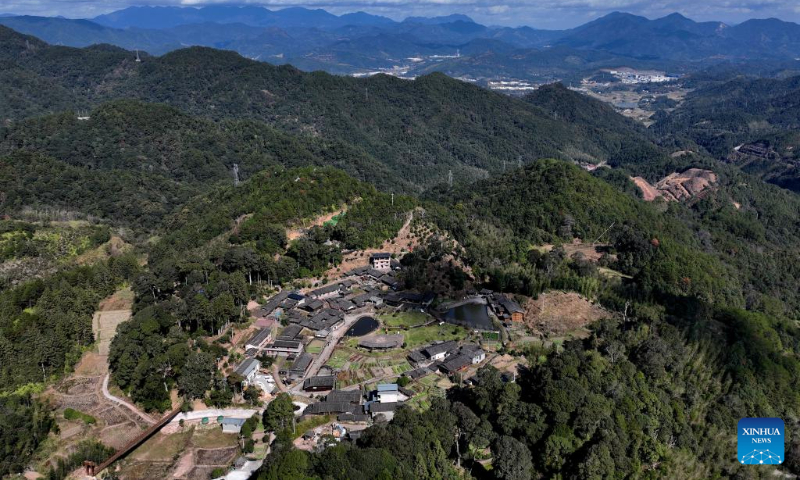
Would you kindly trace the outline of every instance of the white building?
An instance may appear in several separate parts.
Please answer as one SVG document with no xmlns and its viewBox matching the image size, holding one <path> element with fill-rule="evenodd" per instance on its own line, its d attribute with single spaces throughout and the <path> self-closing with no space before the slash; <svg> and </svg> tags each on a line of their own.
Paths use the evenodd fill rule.
<svg viewBox="0 0 800 480">
<path fill-rule="evenodd" d="M 245 379 L 242 382 L 243 387 L 246 387 L 252 384 L 255 378 L 258 373 L 261 366 L 260 361 L 253 359 L 248 359 L 243 362 L 236 368 L 235 373 L 243 377 Z"/>
<path fill-rule="evenodd" d="M 399 388 L 397 384 L 378 384 L 376 388 L 377 392 L 377 401 L 380 403 L 397 403 L 400 399 L 400 395 Z"/>
<path fill-rule="evenodd" d="M 370 258 L 370 263 L 372 268 L 378 271 L 383 272 L 387 272 L 391 270 L 391 253 L 374 253 Z"/>
</svg>

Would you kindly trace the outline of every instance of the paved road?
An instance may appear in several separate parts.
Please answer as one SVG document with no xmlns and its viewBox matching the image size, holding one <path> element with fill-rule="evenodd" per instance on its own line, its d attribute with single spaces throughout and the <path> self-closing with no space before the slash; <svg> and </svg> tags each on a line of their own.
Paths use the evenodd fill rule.
<svg viewBox="0 0 800 480">
<path fill-rule="evenodd" d="M 124 400 L 114 396 L 110 393 L 108 389 L 108 385 L 110 374 L 106 374 L 103 381 L 102 386 L 102 393 L 106 398 L 123 406 L 127 408 L 131 411 L 136 414 L 148 423 L 153 424 L 157 422 L 144 413 L 140 411 L 137 407 L 128 402 Z"/>
<path fill-rule="evenodd" d="M 330 334 L 323 349 L 317 357 L 313 361 L 305 377 L 299 381 L 295 386 L 289 390 L 293 393 L 301 393 L 304 379 L 317 375 L 322 366 L 326 363 L 332 354 L 336 346 L 347 331 L 356 320 L 366 315 L 374 315 L 374 309 L 370 307 L 364 310 L 345 316 L 343 325 Z"/>
<path fill-rule="evenodd" d="M 191 411 L 183 413 L 179 413 L 176 417 L 171 420 L 170 423 L 178 423 L 182 420 L 196 420 L 204 418 L 215 418 L 221 416 L 228 418 L 236 418 L 247 419 L 251 417 L 256 413 L 259 413 L 263 410 L 259 409 L 226 408 L 228 409 L 212 409 Z"/>
</svg>

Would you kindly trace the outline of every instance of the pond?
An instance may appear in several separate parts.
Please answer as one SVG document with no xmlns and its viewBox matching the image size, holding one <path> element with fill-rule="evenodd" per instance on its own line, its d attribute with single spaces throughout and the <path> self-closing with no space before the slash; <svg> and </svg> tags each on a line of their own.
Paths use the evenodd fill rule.
<svg viewBox="0 0 800 480">
<path fill-rule="evenodd" d="M 345 336 L 350 337 L 359 337 L 367 334 L 373 331 L 377 328 L 379 324 L 377 320 L 372 317 L 366 316 L 360 318 L 345 332 Z"/>
<path fill-rule="evenodd" d="M 448 322 L 466 327 L 471 329 L 488 330 L 494 330 L 494 327 L 488 314 L 488 310 L 486 305 L 482 303 L 466 303 L 450 309 L 444 315 L 444 320 Z"/>
</svg>

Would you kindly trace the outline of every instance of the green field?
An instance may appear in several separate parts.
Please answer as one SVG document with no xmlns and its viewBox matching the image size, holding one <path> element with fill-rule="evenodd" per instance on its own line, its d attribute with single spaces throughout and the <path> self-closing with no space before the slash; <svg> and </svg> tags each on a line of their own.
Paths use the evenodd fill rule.
<svg viewBox="0 0 800 480">
<path fill-rule="evenodd" d="M 324 346 L 324 342 L 321 340 L 315 339 L 307 345 L 305 351 L 312 354 L 319 354 L 322 350 Z"/>
<path fill-rule="evenodd" d="M 327 361 L 326 365 L 334 369 L 341 369 L 348 360 L 350 356 L 350 352 L 342 350 L 341 348 L 336 348 L 331 356 Z"/>
<path fill-rule="evenodd" d="M 391 327 L 410 327 L 427 323 L 433 318 L 423 312 L 396 312 L 391 314 L 386 314 L 378 316 L 378 319 L 385 325 Z"/>
<path fill-rule="evenodd" d="M 461 327 L 448 324 L 441 325 L 435 324 L 429 326 L 407 330 L 403 332 L 408 350 L 425 345 L 434 341 L 460 340 L 466 338 L 469 332 L 465 329 Z"/>
<path fill-rule="evenodd" d="M 96 419 L 92 416 L 71 408 L 66 408 L 64 412 L 64 418 L 68 420 L 80 420 L 87 424 L 96 424 Z"/>
</svg>

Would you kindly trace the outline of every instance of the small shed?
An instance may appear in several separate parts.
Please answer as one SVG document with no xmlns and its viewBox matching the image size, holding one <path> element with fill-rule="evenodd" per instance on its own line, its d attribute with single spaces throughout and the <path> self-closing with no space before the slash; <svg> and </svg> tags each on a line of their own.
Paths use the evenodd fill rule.
<svg viewBox="0 0 800 480">
<path fill-rule="evenodd" d="M 219 422 L 222 428 L 223 433 L 236 434 L 240 433 L 241 429 L 244 424 L 246 420 L 245 419 L 231 418 L 224 418 Z"/>
</svg>

